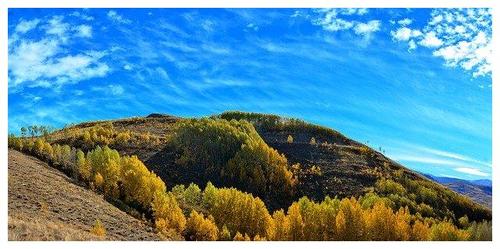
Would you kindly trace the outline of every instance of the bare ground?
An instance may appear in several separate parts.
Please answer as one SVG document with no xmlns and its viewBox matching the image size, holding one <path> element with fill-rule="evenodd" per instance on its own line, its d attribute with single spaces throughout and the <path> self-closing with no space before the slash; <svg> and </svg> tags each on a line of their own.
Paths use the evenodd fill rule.
<svg viewBox="0 0 500 249">
<path fill-rule="evenodd" d="M 9 240 L 139 240 L 158 240 L 159 238 L 154 232 L 152 227 L 120 210 L 105 200 L 99 195 L 83 187 L 74 184 L 73 180 L 45 163 L 37 159 L 14 150 L 9 149 L 8 154 L 9 161 L 8 166 L 8 234 Z M 102 238 L 94 235 L 89 232 L 97 219 L 101 220 L 106 229 L 106 236 Z"/>
</svg>

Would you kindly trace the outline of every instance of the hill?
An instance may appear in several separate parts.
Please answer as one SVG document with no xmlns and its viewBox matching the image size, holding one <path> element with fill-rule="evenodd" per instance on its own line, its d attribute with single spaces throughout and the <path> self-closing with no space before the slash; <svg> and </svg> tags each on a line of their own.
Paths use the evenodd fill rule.
<svg viewBox="0 0 500 249">
<path fill-rule="evenodd" d="M 49 166 L 44 162 L 16 151 L 9 149 L 8 156 L 8 233 L 9 240 L 139 240 L 159 240 L 152 227 L 122 211 L 106 201 L 102 196 L 75 184 L 72 180 L 59 171 Z M 95 223 L 97 219 L 101 220 L 106 230 L 106 235 L 103 239 L 89 232 Z"/>
<path fill-rule="evenodd" d="M 236 187 L 261 197 L 271 210 L 288 207 L 290 203 L 305 195 L 315 201 L 322 201 L 326 196 L 335 197 L 361 197 L 371 193 L 384 198 L 395 209 L 408 206 L 411 213 L 418 213 L 425 217 L 448 218 L 456 221 L 466 214 L 470 220 L 491 220 L 491 211 L 487 208 L 477 204 L 468 198 L 430 180 L 418 173 L 410 170 L 386 157 L 382 154 L 331 129 L 307 123 L 300 120 L 280 117 L 275 115 L 235 112 L 227 112 L 210 118 L 215 122 L 214 127 L 226 126 L 213 134 L 220 134 L 212 138 L 210 145 L 217 144 L 225 146 L 224 142 L 215 142 L 229 133 L 224 131 L 232 126 L 238 127 L 245 124 L 225 124 L 221 120 L 232 120 L 250 122 L 258 134 L 258 138 L 238 140 L 243 136 L 255 137 L 251 130 L 234 130 L 236 150 L 228 158 L 237 154 L 240 145 L 248 144 L 250 140 L 260 144 L 259 139 L 264 141 L 263 150 L 275 150 L 285 158 L 288 170 L 293 173 L 295 181 L 292 195 L 281 193 L 277 195 L 272 190 L 272 185 L 267 185 L 264 191 L 252 189 L 253 185 L 238 184 L 238 180 L 246 174 L 250 174 L 248 179 L 256 179 L 251 176 L 254 172 L 240 173 L 236 180 L 230 181 L 223 177 L 229 160 L 207 167 L 199 168 L 200 164 L 181 163 L 182 159 L 186 159 L 187 152 L 194 153 L 211 151 L 201 145 L 195 135 L 191 144 L 181 146 L 173 142 L 178 134 L 179 125 L 190 121 L 197 125 L 205 125 L 201 120 L 185 119 L 161 114 L 116 120 L 90 122 L 71 126 L 51 134 L 48 139 L 51 143 L 66 144 L 85 150 L 91 149 L 98 145 L 108 145 L 124 155 L 137 155 L 146 165 L 166 182 L 168 188 L 181 184 L 187 185 L 193 182 L 203 188 L 209 180 L 219 186 Z M 204 129 L 199 126 L 199 136 L 209 136 Z M 264 175 L 269 169 L 263 168 Z"/>
<path fill-rule="evenodd" d="M 491 208 L 492 202 L 492 188 L 491 181 L 486 179 L 476 180 L 470 181 L 461 179 L 446 177 L 439 177 L 425 174 L 425 176 L 457 192 L 467 196 L 478 203 Z"/>
</svg>

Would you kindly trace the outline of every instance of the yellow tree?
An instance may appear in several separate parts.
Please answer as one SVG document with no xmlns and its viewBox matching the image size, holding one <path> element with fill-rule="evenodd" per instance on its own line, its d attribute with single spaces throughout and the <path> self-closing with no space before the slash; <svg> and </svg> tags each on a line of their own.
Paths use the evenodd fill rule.
<svg viewBox="0 0 500 249">
<path fill-rule="evenodd" d="M 287 214 L 289 222 L 290 230 L 289 235 L 289 239 L 294 241 L 303 240 L 304 232 L 304 224 L 300 210 L 299 206 L 295 201 L 289 208 Z"/>
<path fill-rule="evenodd" d="M 193 210 L 190 215 L 187 221 L 186 228 L 184 231 L 184 235 L 186 239 L 190 240 L 213 241 L 217 240 L 218 236 L 218 229 L 214 222 L 212 217 L 204 218 L 203 214 L 200 214 Z"/>
<path fill-rule="evenodd" d="M 76 162 L 79 174 L 84 181 L 89 182 L 91 178 L 92 170 L 90 166 L 85 157 L 85 154 L 79 148 L 76 153 Z"/>
<path fill-rule="evenodd" d="M 159 232 L 166 234 L 168 234 L 170 230 L 174 230 L 180 233 L 184 230 L 186 224 L 186 220 L 174 196 L 170 193 L 156 192 L 153 200 L 151 204 L 153 214 L 155 221 L 155 225 Z"/>
<path fill-rule="evenodd" d="M 431 230 L 427 222 L 423 222 L 418 220 L 416 221 L 415 221 L 411 229 L 411 234 L 410 239 L 416 241 L 425 241 L 430 240 L 430 234 Z"/>
<path fill-rule="evenodd" d="M 275 226 L 274 225 L 274 230 L 272 239 L 274 240 L 281 241 L 285 241 L 289 239 L 290 233 L 290 225 L 289 220 L 282 209 L 278 210 L 273 213 L 273 218 Z"/>
</svg>

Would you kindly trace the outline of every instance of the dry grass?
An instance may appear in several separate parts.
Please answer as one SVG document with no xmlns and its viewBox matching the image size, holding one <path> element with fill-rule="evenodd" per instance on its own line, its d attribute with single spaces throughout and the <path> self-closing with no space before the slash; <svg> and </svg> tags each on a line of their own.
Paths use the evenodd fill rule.
<svg viewBox="0 0 500 249">
<path fill-rule="evenodd" d="M 26 219 L 9 216 L 8 225 L 8 239 L 11 241 L 51 241 L 56 240 L 75 241 L 96 240 L 100 240 L 101 238 L 82 230 L 60 222 L 53 222 L 41 219 L 35 218 Z"/>
<path fill-rule="evenodd" d="M 8 204 L 9 226 L 9 240 L 94 240 L 103 238 L 93 235 L 89 232 L 98 218 L 106 229 L 106 240 L 159 240 L 152 227 L 122 211 L 106 201 L 99 195 L 83 187 L 77 185 L 62 173 L 42 162 L 34 158 L 13 150 L 9 150 L 8 179 Z"/>
<path fill-rule="evenodd" d="M 104 238 L 106 235 L 106 229 L 100 220 L 101 219 L 97 219 L 94 225 L 90 230 L 90 233 L 99 237 Z"/>
</svg>

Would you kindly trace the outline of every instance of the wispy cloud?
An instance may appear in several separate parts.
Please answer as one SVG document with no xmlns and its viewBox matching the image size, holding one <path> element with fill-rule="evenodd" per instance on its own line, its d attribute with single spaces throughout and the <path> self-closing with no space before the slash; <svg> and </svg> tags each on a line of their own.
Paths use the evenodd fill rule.
<svg viewBox="0 0 500 249">
<path fill-rule="evenodd" d="M 107 14 L 108 19 L 109 19 L 116 23 L 123 24 L 129 24 L 133 22 L 129 19 L 125 18 L 121 15 L 119 14 L 114 10 L 109 10 Z"/>
<path fill-rule="evenodd" d="M 491 171 L 491 163 L 482 161 L 460 154 L 452 152 L 435 149 L 423 146 L 401 142 L 397 144 L 398 148 L 391 148 L 388 154 L 390 158 L 403 163 L 418 163 L 428 165 L 428 167 L 441 167 L 443 166 L 450 167 L 455 171 L 471 175 L 488 177 L 490 174 L 485 172 Z"/>
<path fill-rule="evenodd" d="M 21 20 L 17 25 L 15 29 L 16 32 L 22 34 L 26 33 L 31 30 L 35 28 L 39 24 L 40 20 L 36 18 L 36 19 L 31 20 L 29 21 L 25 20 Z"/>
<path fill-rule="evenodd" d="M 76 36 L 77 36 L 85 38 L 91 38 L 92 36 L 92 27 L 88 25 L 79 25 L 74 28 L 77 32 Z"/>
<path fill-rule="evenodd" d="M 453 170 L 460 172 L 472 175 L 480 176 L 485 177 L 490 175 L 479 170 L 474 168 L 470 168 L 462 167 L 460 168 L 456 168 Z"/>
</svg>

